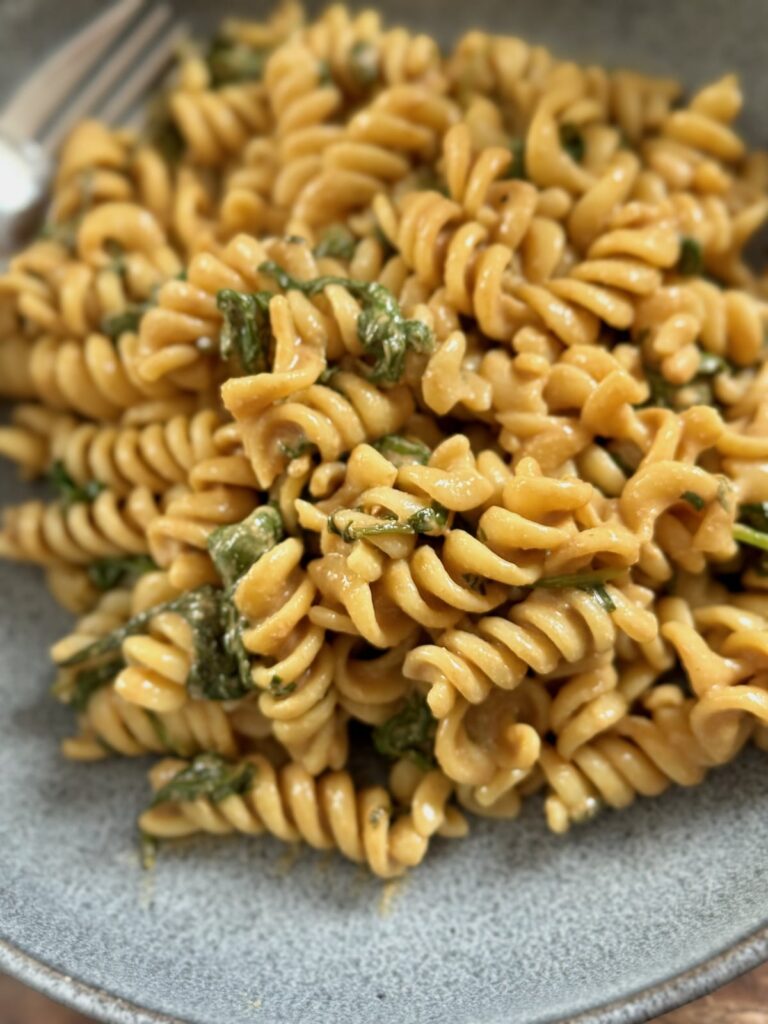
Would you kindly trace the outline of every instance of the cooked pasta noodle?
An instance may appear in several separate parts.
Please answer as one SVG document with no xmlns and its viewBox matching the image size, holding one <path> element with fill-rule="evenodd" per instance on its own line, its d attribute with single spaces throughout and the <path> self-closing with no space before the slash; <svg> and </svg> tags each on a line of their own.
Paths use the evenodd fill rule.
<svg viewBox="0 0 768 1024">
<path fill-rule="evenodd" d="M 445 55 L 432 39 L 335 3 L 310 23 L 290 1 L 263 23 L 227 19 L 208 49 L 188 45 L 139 133 L 84 121 L 61 147 L 46 230 L 0 274 L 0 395 L 16 403 L 0 430 L 0 453 L 55 492 L 6 509 L 0 530 L 0 555 L 41 565 L 53 595 L 81 618 L 53 650 L 56 695 L 79 715 L 63 753 L 76 760 L 163 755 L 149 772 L 154 796 L 139 825 L 151 837 L 264 833 L 340 853 L 388 879 L 420 863 L 432 838 L 465 835 L 464 811 L 503 820 L 542 800 L 546 824 L 558 834 L 606 809 L 698 782 L 750 743 L 768 750 L 768 393 L 766 278 L 745 252 L 768 215 L 768 157 L 749 150 L 733 126 L 743 98 L 731 74 L 687 97 L 673 80 L 573 64 L 519 39 L 470 31 Z"/>
</svg>

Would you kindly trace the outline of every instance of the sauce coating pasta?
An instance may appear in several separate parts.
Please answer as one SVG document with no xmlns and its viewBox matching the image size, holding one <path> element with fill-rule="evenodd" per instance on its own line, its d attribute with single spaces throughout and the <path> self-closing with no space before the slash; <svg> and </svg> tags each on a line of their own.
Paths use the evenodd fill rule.
<svg viewBox="0 0 768 1024">
<path fill-rule="evenodd" d="M 768 214 L 768 154 L 749 149 L 734 127 L 743 97 L 731 74 L 687 96 L 674 80 L 568 62 L 519 39 L 470 31 L 445 55 L 432 39 L 335 4 L 310 23 L 291 1 L 262 23 L 227 20 L 209 47 L 187 48 L 140 134 L 86 121 L 62 145 L 46 229 L 0 276 L 0 395 L 16 404 L 0 432 L 0 451 L 26 478 L 47 477 L 54 495 L 4 510 L 0 555 L 43 566 L 53 596 L 81 617 L 52 650 L 56 695 L 78 714 L 63 754 L 81 761 L 154 754 L 151 803 L 138 822 L 144 835 L 163 841 L 195 832 L 261 834 L 333 849 L 387 878 L 420 864 L 432 839 L 464 836 L 468 814 L 511 819 L 531 800 L 558 834 L 598 813 L 699 782 L 751 743 L 768 750 L 768 279 L 744 254 Z M 371 771 L 358 779 L 359 748 Z"/>
</svg>

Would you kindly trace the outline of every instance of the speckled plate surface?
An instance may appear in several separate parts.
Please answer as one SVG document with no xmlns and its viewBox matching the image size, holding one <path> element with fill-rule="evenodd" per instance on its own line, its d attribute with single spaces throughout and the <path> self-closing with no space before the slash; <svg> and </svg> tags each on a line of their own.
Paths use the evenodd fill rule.
<svg viewBox="0 0 768 1024">
<path fill-rule="evenodd" d="M 110 762 L 96 768 L 65 763 L 57 755 L 58 740 L 68 732 L 71 716 L 48 698 L 47 644 L 66 627 L 67 617 L 53 609 L 35 572 L 3 565 L 0 574 L 0 966 L 53 996 L 103 1020 L 131 1024 L 176 1020 L 221 1024 L 515 1024 L 569 1020 L 603 1024 L 645 1020 L 725 981 L 768 956 L 768 795 L 765 759 L 753 753 L 691 792 L 677 790 L 618 815 L 608 814 L 562 841 L 548 834 L 535 803 L 516 824 L 477 823 L 468 842 L 435 844 L 424 867 L 402 883 L 384 887 L 353 866 L 305 851 L 294 862 L 274 840 L 190 841 L 162 854 L 153 873 L 139 869 L 133 822 L 146 797 L 143 763 Z M 749 100 L 744 123 L 754 142 L 768 142 L 762 113 L 768 82 L 764 43 L 768 12 L 761 0 L 664 0 L 477 0 L 462 4 L 441 0 L 385 0 L 379 5 L 394 17 L 447 40 L 473 24 L 530 37 L 575 57 L 679 75 L 694 86 L 723 70 L 737 69 L 745 78 Z M 40 56 L 99 7 L 99 0 L 0 0 L 0 95 L 5 95 Z M 263 13 L 262 4 L 179 2 L 178 7 L 202 26 L 229 7 Z M 21 496 L 7 472 L 0 477 L 2 502 Z"/>
</svg>

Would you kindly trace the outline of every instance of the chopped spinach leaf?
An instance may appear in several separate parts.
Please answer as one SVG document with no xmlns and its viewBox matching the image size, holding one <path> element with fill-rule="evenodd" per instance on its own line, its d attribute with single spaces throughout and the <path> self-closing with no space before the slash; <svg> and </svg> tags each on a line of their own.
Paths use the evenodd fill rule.
<svg viewBox="0 0 768 1024">
<path fill-rule="evenodd" d="M 326 59 L 322 59 L 317 62 L 317 82 L 319 86 L 331 86 L 334 84 L 334 80 L 330 63 Z"/>
<path fill-rule="evenodd" d="M 82 216 L 75 216 L 64 222 L 59 223 L 53 222 L 46 222 L 39 231 L 39 238 L 57 243 L 63 246 L 71 252 L 75 251 L 77 240 L 77 234 L 82 220 Z"/>
<path fill-rule="evenodd" d="M 273 293 L 263 291 L 252 293 L 244 293 L 229 289 L 222 289 L 217 294 L 217 307 L 224 316 L 219 340 L 221 357 L 226 361 L 235 357 L 243 371 L 249 375 L 266 371 L 272 336 L 269 314 L 269 302 Z"/>
<path fill-rule="evenodd" d="M 351 260 L 354 254 L 357 242 L 353 234 L 344 225 L 336 224 L 326 229 L 318 243 L 314 248 L 313 252 L 316 258 L 330 257 L 347 261 Z"/>
<path fill-rule="evenodd" d="M 434 742 L 437 723 L 422 695 L 414 693 L 409 698 L 402 710 L 373 730 L 373 742 L 376 750 L 385 757 L 395 759 L 404 757 L 411 760 L 424 770 L 428 770 L 434 767 Z"/>
<path fill-rule="evenodd" d="M 513 139 L 509 146 L 512 156 L 511 162 L 504 176 L 507 179 L 527 179 L 525 162 L 526 154 L 525 139 Z"/>
<path fill-rule="evenodd" d="M 291 461 L 300 457 L 305 454 L 316 451 L 316 445 L 303 436 L 294 446 L 282 441 L 278 441 L 278 450 Z"/>
<path fill-rule="evenodd" d="M 173 751 L 174 747 L 164 723 L 157 713 L 147 709 L 146 713 L 155 734 L 165 750 L 169 751 Z"/>
<path fill-rule="evenodd" d="M 282 539 L 283 533 L 282 521 L 279 513 L 273 505 L 265 505 L 254 510 L 246 519 L 239 523 L 218 527 L 209 534 L 207 542 L 209 552 L 218 572 L 226 586 L 233 586 L 259 558 L 278 543 Z"/>
<path fill-rule="evenodd" d="M 233 795 L 243 795 L 249 790 L 256 773 L 255 766 L 249 762 L 242 764 L 231 764 L 215 753 L 203 753 L 196 757 L 155 793 L 150 806 L 154 807 L 167 802 L 176 803 L 190 802 L 202 798 L 217 803 Z"/>
<path fill-rule="evenodd" d="M 559 133 L 561 145 L 575 162 L 582 163 L 585 153 L 585 143 L 583 135 L 580 129 L 577 125 L 570 122 L 565 122 L 560 127 Z"/>
<path fill-rule="evenodd" d="M 127 267 L 125 259 L 125 250 L 120 243 L 112 239 L 108 239 L 104 246 L 105 250 L 110 257 L 111 262 L 107 268 L 122 277 L 126 273 Z"/>
<path fill-rule="evenodd" d="M 174 599 L 141 612 L 110 632 L 61 662 L 61 667 L 69 667 L 94 661 L 119 649 L 126 638 L 145 630 L 154 616 L 167 612 L 179 614 L 190 626 L 194 644 L 194 654 L 187 680 L 187 688 L 192 696 L 215 700 L 225 700 L 239 698 L 251 690 L 250 663 L 241 641 L 242 622 L 229 596 L 221 590 L 206 584 Z"/>
<path fill-rule="evenodd" d="M 283 699 L 291 695 L 296 690 L 298 683 L 294 681 L 285 684 L 279 675 L 273 675 L 270 680 L 268 690 L 270 694 L 277 699 Z"/>
<path fill-rule="evenodd" d="M 349 52 L 349 68 L 351 77 L 361 89 L 368 89 L 375 84 L 379 77 L 379 57 L 376 47 L 368 40 L 358 40 L 351 48 Z"/>
<path fill-rule="evenodd" d="M 212 41 L 207 52 L 206 61 L 211 77 L 211 84 L 215 88 L 230 84 L 261 79 L 269 50 L 257 49 L 222 36 L 217 36 Z"/>
<path fill-rule="evenodd" d="M 382 437 L 373 443 L 373 447 L 396 466 L 416 463 L 426 466 L 431 454 L 431 449 L 423 442 L 416 439 L 412 440 L 397 434 L 390 434 Z"/>
<path fill-rule="evenodd" d="M 472 573 L 465 573 L 461 577 L 471 589 L 483 595 L 486 593 L 486 580 L 481 575 Z"/>
<path fill-rule="evenodd" d="M 105 485 L 96 480 L 90 480 L 83 484 L 76 483 L 69 473 L 63 461 L 55 460 L 48 473 L 48 481 L 52 484 L 56 491 L 58 499 L 65 508 L 69 508 L 73 505 L 79 503 L 91 503 L 105 489 Z"/>
<path fill-rule="evenodd" d="M 405 318 L 393 294 L 381 284 L 334 276 L 324 276 L 306 281 L 295 279 L 273 261 L 260 264 L 259 270 L 272 277 L 283 290 L 298 290 L 310 296 L 317 295 L 330 285 L 340 285 L 361 302 L 362 308 L 357 321 L 358 337 L 366 353 L 373 361 L 368 377 L 375 382 L 394 383 L 400 380 L 404 372 L 408 351 L 427 352 L 432 350 L 434 340 L 430 328 L 423 322 Z"/>
<path fill-rule="evenodd" d="M 113 341 L 118 341 L 121 335 L 128 332 L 135 333 L 139 330 L 141 319 L 146 311 L 151 308 L 154 303 L 148 301 L 147 303 L 129 304 L 122 312 L 105 317 L 102 321 L 101 328 L 102 332 Z"/>
<path fill-rule="evenodd" d="M 386 535 L 435 534 L 447 524 L 448 510 L 435 501 L 431 506 L 425 506 L 404 520 L 400 520 L 395 517 L 385 518 L 379 523 L 357 526 L 351 523 L 344 526 L 339 525 L 336 518 L 341 510 L 334 511 L 328 518 L 328 531 L 339 536 L 348 544 L 363 538 Z"/>
<path fill-rule="evenodd" d="M 145 573 L 157 570 L 158 566 L 149 555 L 127 555 L 97 559 L 88 566 L 87 573 L 90 580 L 99 590 L 106 591 L 116 587 L 129 584 Z"/>
<path fill-rule="evenodd" d="M 627 477 L 631 477 L 635 471 L 621 455 L 606 447 L 605 450 L 608 455 L 620 471 Z"/>
<path fill-rule="evenodd" d="M 686 491 L 681 494 L 681 499 L 685 501 L 695 509 L 700 512 L 705 506 L 705 500 L 697 493 L 690 491 Z"/>
<path fill-rule="evenodd" d="M 740 515 L 740 520 L 752 528 L 762 532 L 768 533 L 768 502 L 754 503 L 742 504 L 739 509 Z"/>
<path fill-rule="evenodd" d="M 386 234 L 384 232 L 378 223 L 374 226 L 373 235 L 383 248 L 383 259 L 386 261 L 392 256 L 396 254 L 397 250 Z"/>
<path fill-rule="evenodd" d="M 678 260 L 677 269 L 680 274 L 686 276 L 697 276 L 702 274 L 704 267 L 702 246 L 696 239 L 686 236 L 681 237 L 680 251 L 680 255 Z"/>
<path fill-rule="evenodd" d="M 709 352 L 702 352 L 697 376 L 704 377 L 711 377 L 732 368 L 727 360 L 722 357 Z"/>
<path fill-rule="evenodd" d="M 78 672 L 73 680 L 60 695 L 76 712 L 81 713 L 85 711 L 90 700 L 95 692 L 111 682 L 126 664 L 121 657 L 117 657 L 94 667 L 84 668 Z"/>
</svg>

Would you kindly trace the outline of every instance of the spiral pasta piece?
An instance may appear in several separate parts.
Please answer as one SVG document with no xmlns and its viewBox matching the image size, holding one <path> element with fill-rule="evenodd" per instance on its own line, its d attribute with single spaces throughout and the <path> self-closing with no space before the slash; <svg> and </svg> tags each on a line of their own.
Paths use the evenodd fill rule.
<svg viewBox="0 0 768 1024">
<path fill-rule="evenodd" d="M 675 785 L 695 785 L 750 744 L 768 751 L 768 276 L 758 265 L 756 240 L 768 214 L 768 154 L 750 150 L 735 126 L 743 101 L 739 80 L 728 74 L 686 95 L 672 79 L 576 63 L 516 37 L 470 31 L 445 51 L 432 38 L 335 3 L 313 19 L 288 0 L 263 22 L 228 17 L 208 46 L 186 45 L 138 131 L 87 121 L 75 127 L 56 158 L 44 230 L 0 272 L 0 397 L 16 403 L 0 428 L 0 452 L 42 490 L 4 514 L 0 555 L 42 566 L 52 596 L 81 618 L 52 651 L 56 694 L 79 718 L 63 752 L 78 760 L 170 754 L 150 772 L 155 799 L 140 824 L 151 835 L 258 833 L 340 852 L 387 878 L 421 862 L 432 835 L 463 836 L 465 811 L 504 821 L 538 798 L 554 832 Z M 384 783 L 359 789 L 352 777 L 370 754 Z"/>
<path fill-rule="evenodd" d="M 371 787 L 357 792 L 348 772 L 329 772 L 315 779 L 297 764 L 289 764 L 277 771 L 264 757 L 254 756 L 248 760 L 255 770 L 247 792 L 227 797 L 217 803 L 206 800 L 161 804 L 143 814 L 139 820 L 142 830 L 159 838 L 172 838 L 202 831 L 217 834 L 240 832 L 253 835 L 267 831 L 288 842 L 300 839 L 319 850 L 336 848 L 351 861 L 364 862 L 380 877 L 394 877 L 423 860 L 430 839 L 446 819 L 445 806 L 452 788 L 437 772 L 428 774 L 414 791 L 408 811 L 394 821 L 390 794 L 382 787 Z M 150 778 L 156 789 L 186 766 L 184 762 L 163 761 L 153 769 Z"/>
</svg>

